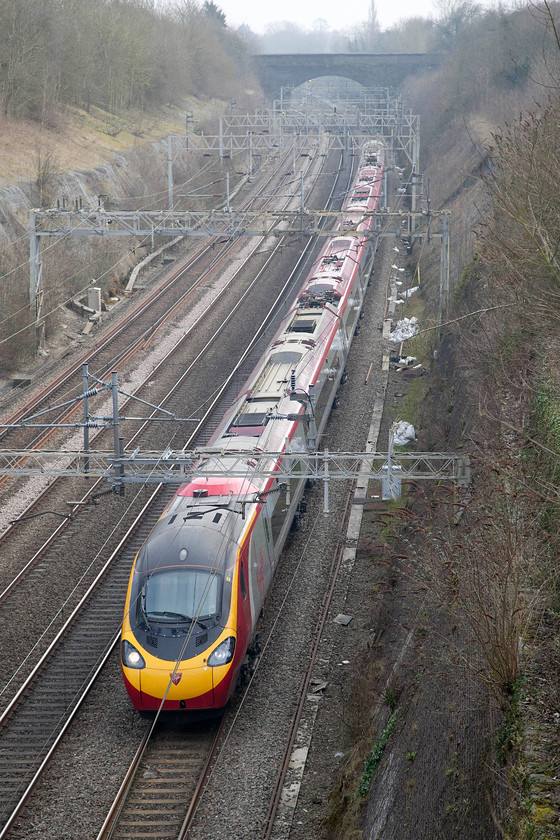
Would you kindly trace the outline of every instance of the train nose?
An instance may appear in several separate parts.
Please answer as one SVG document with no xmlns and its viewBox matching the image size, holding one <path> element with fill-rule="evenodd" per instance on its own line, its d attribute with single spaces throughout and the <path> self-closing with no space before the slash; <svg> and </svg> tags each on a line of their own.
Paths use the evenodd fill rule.
<svg viewBox="0 0 560 840">
<path fill-rule="evenodd" d="M 191 668 L 184 662 L 174 670 L 171 662 L 168 668 L 155 669 L 151 668 L 143 670 L 140 675 L 140 690 L 142 707 L 146 709 L 158 709 L 164 697 L 163 709 L 167 710 L 186 709 L 214 706 L 214 697 L 212 669 L 207 666 L 202 666 Z"/>
</svg>

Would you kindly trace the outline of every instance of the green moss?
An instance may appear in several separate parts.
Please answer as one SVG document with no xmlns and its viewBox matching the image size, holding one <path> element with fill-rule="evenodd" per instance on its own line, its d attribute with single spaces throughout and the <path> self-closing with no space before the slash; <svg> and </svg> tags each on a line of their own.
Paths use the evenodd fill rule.
<svg viewBox="0 0 560 840">
<path fill-rule="evenodd" d="M 396 694 L 393 688 L 389 688 L 385 693 L 385 702 L 391 711 L 395 710 L 397 706 L 397 699 Z"/>
<path fill-rule="evenodd" d="M 416 426 L 419 425 L 420 412 L 422 407 L 425 402 L 429 388 L 429 377 L 423 376 L 412 380 L 409 384 L 406 392 L 400 403 L 399 412 L 400 419 L 406 420 Z M 416 355 L 414 352 L 410 355 Z"/>
<path fill-rule="evenodd" d="M 549 805 L 538 804 L 534 803 L 531 810 L 533 823 L 542 824 L 548 824 L 553 821 L 555 822 L 557 816 L 555 810 Z"/>
<path fill-rule="evenodd" d="M 557 487 L 560 482 L 560 398 L 555 384 L 541 380 L 534 403 L 534 412 L 529 435 L 542 446 L 529 445 L 522 454 L 522 458 L 539 479 L 552 487 Z M 539 523 L 543 534 L 552 539 L 558 539 L 558 522 L 560 518 L 560 502 L 556 501 L 550 492 L 548 501 L 541 507 Z"/>
<path fill-rule="evenodd" d="M 480 255 L 476 253 L 465 266 L 461 275 L 455 287 L 454 294 L 455 303 L 459 303 L 462 300 L 466 293 L 466 291 L 472 281 L 478 279 L 478 272 L 477 272 Z"/>
<path fill-rule="evenodd" d="M 553 385 L 548 383 L 541 383 L 536 397 L 535 416 L 534 424 L 535 428 L 549 448 L 555 450 L 560 456 L 560 398 L 557 391 Z M 552 465 L 556 469 L 558 469 L 557 459 L 555 457 Z"/>
<path fill-rule="evenodd" d="M 529 323 L 519 326 L 512 327 L 506 322 L 498 345 L 500 355 L 509 358 L 517 356 L 518 354 L 525 355 L 527 351 L 535 345 L 535 340 L 536 336 L 534 327 Z"/>
<path fill-rule="evenodd" d="M 379 764 L 388 741 L 397 719 L 399 709 L 395 709 L 388 721 L 382 733 L 375 743 L 369 755 L 364 764 L 364 772 L 358 787 L 358 794 L 362 797 L 366 797 L 369 793 L 372 778 Z"/>
<path fill-rule="evenodd" d="M 495 741 L 495 749 L 497 758 L 500 764 L 505 765 L 510 763 L 517 753 L 522 743 L 522 721 L 520 703 L 521 703 L 524 679 L 523 675 L 519 675 L 514 683 L 510 688 L 509 698 L 510 702 L 504 714 L 502 722 L 497 731 Z"/>
</svg>

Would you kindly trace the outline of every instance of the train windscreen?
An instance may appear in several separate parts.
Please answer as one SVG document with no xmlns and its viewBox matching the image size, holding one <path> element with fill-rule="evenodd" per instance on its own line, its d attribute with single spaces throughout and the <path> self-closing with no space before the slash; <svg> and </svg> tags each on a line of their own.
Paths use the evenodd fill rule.
<svg viewBox="0 0 560 840">
<path fill-rule="evenodd" d="M 215 616 L 219 611 L 219 576 L 203 570 L 178 568 L 167 570 L 151 575 L 145 584 L 145 612 L 148 620 L 189 620 Z"/>
</svg>

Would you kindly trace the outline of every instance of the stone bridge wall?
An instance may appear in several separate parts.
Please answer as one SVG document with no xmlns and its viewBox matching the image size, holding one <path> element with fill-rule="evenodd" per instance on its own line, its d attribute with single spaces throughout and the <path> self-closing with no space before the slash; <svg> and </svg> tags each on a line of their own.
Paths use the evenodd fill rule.
<svg viewBox="0 0 560 840">
<path fill-rule="evenodd" d="M 271 99 L 277 97 L 281 87 L 298 85 L 317 77 L 326 76 L 339 76 L 352 79 L 368 88 L 381 87 L 397 88 L 409 76 L 427 72 L 437 68 L 440 56 L 424 54 L 349 54 L 263 54 L 253 56 L 254 67 L 264 93 Z"/>
</svg>

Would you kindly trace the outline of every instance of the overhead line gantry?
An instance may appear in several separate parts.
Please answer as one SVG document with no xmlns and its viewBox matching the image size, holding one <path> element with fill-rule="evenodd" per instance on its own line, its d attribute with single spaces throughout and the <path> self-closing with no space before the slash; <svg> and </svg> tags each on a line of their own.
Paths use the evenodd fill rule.
<svg viewBox="0 0 560 840">
<path fill-rule="evenodd" d="M 168 157 L 169 207 L 173 208 L 173 148 L 216 155 L 222 160 L 244 151 L 250 155 L 274 155 L 291 147 L 295 154 L 319 148 L 319 141 L 328 137 L 326 149 L 338 149 L 353 153 L 367 140 L 382 135 L 391 153 L 400 152 L 410 166 L 409 191 L 411 211 L 382 209 L 373 212 L 375 223 L 372 235 L 414 239 L 441 237 L 442 246 L 442 302 L 449 287 L 449 228 L 447 211 L 432 212 L 428 201 L 424 210 L 419 170 L 419 119 L 398 101 L 384 95 L 361 98 L 340 114 L 308 108 L 303 112 L 285 107 L 284 103 L 251 115 L 226 114 L 220 119 L 218 135 L 206 135 L 190 131 L 193 115 L 186 116 L 186 135 L 168 137 Z M 71 210 L 66 207 L 32 211 L 30 227 L 30 295 L 36 306 L 37 331 L 42 330 L 41 238 L 110 236 L 169 237 L 312 236 L 332 235 L 334 221 L 341 212 L 306 209 L 302 193 L 300 210 L 260 211 L 231 209 L 227 182 L 224 208 L 213 210 L 109 211 L 99 200 L 97 208 L 85 208 L 78 201 Z M 114 452 L 96 452 L 88 450 L 53 452 L 0 450 L 0 475 L 86 475 L 106 478 L 119 490 L 134 482 L 185 482 L 199 459 L 217 455 L 207 448 L 191 452 L 125 453 L 116 434 Z M 285 453 L 280 475 L 286 479 L 304 474 L 325 483 L 325 507 L 328 511 L 328 485 L 332 479 L 360 477 L 385 482 L 384 492 L 394 496 L 394 486 L 402 480 L 450 480 L 462 486 L 469 482 L 469 462 L 465 456 L 442 453 L 400 453 L 391 457 L 391 445 L 388 453 L 333 453 L 327 452 Z M 248 453 L 242 452 L 237 461 L 222 469 L 219 474 L 242 474 Z M 271 460 L 275 453 L 251 453 L 251 460 Z M 115 395 L 113 417 L 109 424 L 118 429 L 118 412 Z M 82 425 L 85 433 L 93 425 L 87 419 Z M 29 417 L 22 425 L 34 425 Z"/>
</svg>

